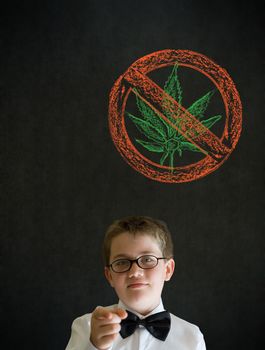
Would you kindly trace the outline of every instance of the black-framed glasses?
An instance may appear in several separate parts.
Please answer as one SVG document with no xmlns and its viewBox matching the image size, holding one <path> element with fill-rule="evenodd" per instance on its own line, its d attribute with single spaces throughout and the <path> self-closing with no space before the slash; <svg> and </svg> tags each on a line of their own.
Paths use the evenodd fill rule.
<svg viewBox="0 0 265 350">
<path fill-rule="evenodd" d="M 106 266 L 111 268 L 113 272 L 120 273 L 126 272 L 130 270 L 133 263 L 135 262 L 140 268 L 145 269 L 151 269 L 157 266 L 158 265 L 158 261 L 162 259 L 167 260 L 167 258 L 163 257 L 156 257 L 152 255 L 143 255 L 136 259 L 126 259 L 124 258 L 118 259 Z"/>
</svg>

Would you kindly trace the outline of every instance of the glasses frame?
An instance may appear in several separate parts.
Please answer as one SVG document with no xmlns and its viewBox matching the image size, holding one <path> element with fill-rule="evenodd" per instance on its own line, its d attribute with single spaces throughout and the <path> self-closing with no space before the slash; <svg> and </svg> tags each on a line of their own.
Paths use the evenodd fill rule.
<svg viewBox="0 0 265 350">
<path fill-rule="evenodd" d="M 129 271 L 134 263 L 136 263 L 139 268 L 146 270 L 155 268 L 158 264 L 159 260 L 168 260 L 168 258 L 164 257 L 157 257 L 153 255 L 149 254 L 145 255 L 143 255 L 139 257 L 136 259 L 132 259 L 122 258 L 114 260 L 111 264 L 107 265 L 108 268 L 112 268 L 110 269 L 115 273 L 124 273 Z M 155 266 L 151 267 L 144 267 L 140 266 L 139 261 L 139 260 L 144 257 L 152 257 L 156 259 L 157 261 Z M 112 265 L 117 262 L 120 261 L 124 261 L 124 260 L 128 261 L 130 263 L 129 268 L 123 271 L 116 271 L 114 270 Z"/>
</svg>

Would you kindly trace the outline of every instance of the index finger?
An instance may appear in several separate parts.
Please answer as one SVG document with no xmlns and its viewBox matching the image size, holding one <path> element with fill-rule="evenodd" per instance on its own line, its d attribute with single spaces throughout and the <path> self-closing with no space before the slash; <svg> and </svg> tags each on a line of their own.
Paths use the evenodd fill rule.
<svg viewBox="0 0 265 350">
<path fill-rule="evenodd" d="M 127 313 L 124 309 L 116 307 L 111 308 L 101 307 L 100 306 L 96 308 L 93 313 L 93 316 L 98 319 L 106 319 L 110 320 L 112 319 L 114 315 L 116 315 L 122 319 L 126 318 L 127 317 Z"/>
<path fill-rule="evenodd" d="M 99 306 L 97 307 L 96 308 L 93 313 L 93 317 L 99 319 L 110 319 L 112 318 L 112 314 L 109 308 Z"/>
<path fill-rule="evenodd" d="M 112 312 L 119 316 L 121 319 L 125 319 L 127 317 L 127 313 L 126 310 L 125 310 L 121 308 L 118 307 L 111 309 L 111 313 Z"/>
</svg>

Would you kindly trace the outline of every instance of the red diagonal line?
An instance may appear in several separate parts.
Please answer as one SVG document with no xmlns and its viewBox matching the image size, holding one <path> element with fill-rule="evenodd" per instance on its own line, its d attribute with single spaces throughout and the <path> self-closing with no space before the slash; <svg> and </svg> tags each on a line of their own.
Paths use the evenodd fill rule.
<svg viewBox="0 0 265 350">
<path fill-rule="evenodd" d="M 133 68 L 129 68 L 123 78 L 133 87 L 137 89 L 137 92 L 144 96 L 144 99 L 160 112 L 160 116 L 169 124 L 177 130 L 188 140 L 194 144 L 204 152 L 208 154 L 214 159 L 219 160 L 229 153 L 230 150 L 220 141 L 220 139 L 192 115 L 185 108 L 179 104 L 159 86 L 146 76 Z M 163 114 L 166 107 L 173 121 Z"/>
</svg>

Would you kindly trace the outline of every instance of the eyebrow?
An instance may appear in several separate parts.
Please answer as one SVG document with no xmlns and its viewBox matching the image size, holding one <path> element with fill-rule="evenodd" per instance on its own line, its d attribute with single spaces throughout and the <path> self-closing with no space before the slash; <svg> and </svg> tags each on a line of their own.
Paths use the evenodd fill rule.
<svg viewBox="0 0 265 350">
<path fill-rule="evenodd" d="M 128 254 L 119 254 L 113 257 L 113 261 L 117 259 L 132 259 L 136 258 Z M 158 252 L 156 253 L 152 251 L 144 251 L 140 253 L 139 254 L 138 256 L 140 257 L 144 255 L 154 255 L 154 256 L 158 255 L 162 255 L 162 253 L 158 253 Z"/>
</svg>

